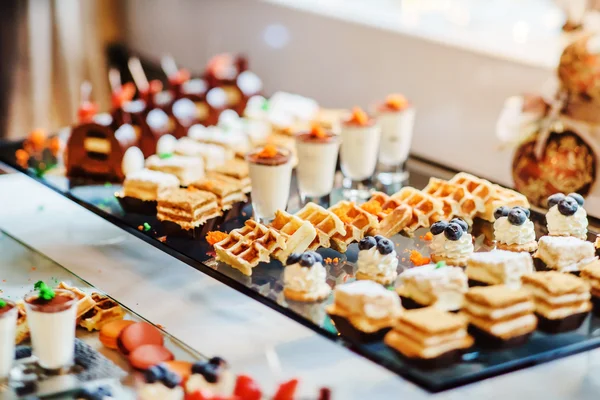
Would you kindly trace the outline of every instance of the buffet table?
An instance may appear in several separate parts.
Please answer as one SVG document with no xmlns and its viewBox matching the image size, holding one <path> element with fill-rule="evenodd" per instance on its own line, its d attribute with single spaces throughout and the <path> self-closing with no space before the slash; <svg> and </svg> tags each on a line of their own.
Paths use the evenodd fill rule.
<svg viewBox="0 0 600 400">
<path fill-rule="evenodd" d="M 301 378 L 301 394 L 310 398 L 321 387 L 326 386 L 332 389 L 335 398 L 343 399 L 384 398 L 428 398 L 451 399 L 474 395 L 490 398 L 591 399 L 600 389 L 600 350 L 591 351 L 433 395 L 407 381 L 319 335 L 298 323 L 183 263 L 115 226 L 22 174 L 10 173 L 0 176 L 0 229 L 31 247 L 26 249 L 7 237 L 2 239 L 3 244 L 17 250 L 5 253 L 13 257 L 3 257 L 2 269 L 7 268 L 22 282 L 25 277 L 37 278 L 31 268 L 31 260 L 39 259 L 38 251 L 155 324 L 160 324 L 169 333 L 202 354 L 222 356 L 229 361 L 235 371 L 251 374 L 266 388 L 274 387 L 276 383 L 292 377 Z M 412 173 L 411 184 L 422 188 L 429 176 L 448 177 L 451 173 L 417 161 L 411 161 L 409 167 Z M 26 290 L 19 285 L 12 287 L 8 278 L 6 283 L 11 291 Z"/>
</svg>

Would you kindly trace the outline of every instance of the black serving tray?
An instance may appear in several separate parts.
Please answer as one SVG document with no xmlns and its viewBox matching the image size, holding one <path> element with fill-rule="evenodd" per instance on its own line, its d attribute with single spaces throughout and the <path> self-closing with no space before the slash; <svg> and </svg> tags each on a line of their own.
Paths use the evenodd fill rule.
<svg viewBox="0 0 600 400">
<path fill-rule="evenodd" d="M 213 251 L 204 239 L 204 233 L 200 233 L 195 237 L 180 235 L 167 235 L 165 227 L 153 216 L 124 212 L 114 195 L 122 190 L 120 185 L 100 182 L 71 182 L 60 172 L 61 166 L 42 177 L 17 165 L 14 155 L 21 143 L 0 143 L 0 161 L 38 181 L 118 226 L 182 261 L 323 335 L 343 345 L 432 392 L 445 390 L 595 348 L 600 346 L 600 318 L 590 315 L 580 328 L 571 332 L 551 335 L 536 331 L 525 345 L 510 349 L 493 351 L 474 347 L 464 354 L 460 363 L 442 369 L 424 370 L 407 363 L 381 342 L 365 344 L 352 343 L 339 336 L 332 321 L 325 312 L 325 307 L 332 302 L 332 297 L 321 303 L 299 303 L 288 301 L 283 297 L 282 266 L 279 260 L 261 264 L 253 270 L 253 275 L 249 278 L 227 265 L 215 261 Z M 339 258 L 338 263 L 326 265 L 328 273 L 327 281 L 333 286 L 354 280 L 358 248 L 354 242 L 343 255 L 331 249 L 319 249 L 324 258 Z M 412 266 L 407 252 L 414 249 L 428 255 L 427 242 L 420 238 L 428 230 L 419 228 L 412 239 L 398 234 L 393 239 L 399 259 L 399 272 Z M 476 251 L 488 251 L 492 248 L 488 246 L 493 236 L 493 226 L 487 222 L 476 219 L 473 229 Z M 244 220 L 250 217 L 252 212 L 250 204 L 245 204 L 240 216 L 210 228 L 229 231 L 243 225 Z M 408 184 L 418 188 L 424 187 L 429 179 L 428 175 L 409 169 L 410 175 Z M 535 224 L 538 237 L 546 233 L 544 214 L 532 209 L 531 218 Z M 288 209 L 293 212 L 301 206 L 294 180 Z M 426 170 L 436 169 L 446 175 L 454 172 L 429 163 Z M 341 197 L 341 192 L 337 190 L 331 195 L 333 204 Z M 148 230 L 142 228 L 145 223 L 151 226 Z M 595 238 L 595 233 L 590 232 L 590 239 Z"/>
</svg>

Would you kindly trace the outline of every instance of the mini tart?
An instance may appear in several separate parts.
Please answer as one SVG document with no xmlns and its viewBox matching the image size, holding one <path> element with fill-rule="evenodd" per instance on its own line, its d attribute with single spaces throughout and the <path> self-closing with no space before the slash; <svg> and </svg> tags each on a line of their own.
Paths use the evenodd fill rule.
<svg viewBox="0 0 600 400">
<path fill-rule="evenodd" d="M 378 241 L 372 237 L 365 237 L 360 243 L 370 240 L 376 243 L 370 248 L 364 248 L 360 249 L 357 262 L 358 269 L 356 275 L 356 280 L 370 280 L 385 286 L 391 285 L 396 279 L 398 275 L 397 271 L 398 263 L 397 253 L 394 249 L 394 244 L 388 239 L 381 239 Z M 379 247 L 384 241 L 388 247 L 386 250 L 380 250 Z"/>
<path fill-rule="evenodd" d="M 509 214 L 503 215 L 498 215 L 494 224 L 494 236 L 496 239 L 496 248 L 503 250 L 515 252 L 526 252 L 533 253 L 538 247 L 535 234 L 535 229 L 533 223 L 525 212 L 521 207 L 515 207 L 509 210 L 505 207 L 497 210 L 503 210 Z M 516 217 L 518 222 L 511 218 Z M 519 220 L 520 216 L 524 220 Z"/>
<path fill-rule="evenodd" d="M 301 255 L 297 254 L 293 254 L 288 257 L 287 264 L 283 273 L 284 288 L 283 293 L 286 299 L 293 301 L 304 302 L 316 302 L 324 300 L 331 294 L 331 287 L 327 284 L 326 279 L 327 273 L 321 262 L 322 260 L 319 255 L 313 252 L 306 252 Z M 303 259 L 306 255 L 309 258 Z"/>
<path fill-rule="evenodd" d="M 524 244 L 514 244 L 496 243 L 496 248 L 502 250 L 514 252 L 523 252 L 532 253 L 536 251 L 538 247 L 538 243 L 536 241 L 532 241 Z"/>
<path fill-rule="evenodd" d="M 590 288 L 591 296 L 591 301 L 593 305 L 593 313 L 598 316 L 600 316 L 600 261 L 596 261 L 582 268 L 581 273 L 581 278 L 585 280 L 589 284 Z"/>
<path fill-rule="evenodd" d="M 430 256 L 431 260 L 436 263 L 442 261 L 446 263 L 447 265 L 452 266 L 462 267 L 465 266 L 469 258 L 468 256 L 460 258 L 450 258 L 446 257 L 433 253 Z"/>
<path fill-rule="evenodd" d="M 440 221 L 433 224 L 430 230 L 433 235 L 433 237 L 429 245 L 431 252 L 430 256 L 432 261 L 437 262 L 442 261 L 451 266 L 465 266 L 469 257 L 474 252 L 473 240 L 472 235 L 468 233 L 467 225 L 464 221 L 454 222 L 457 220 L 452 220 L 448 222 Z M 453 228 L 459 230 L 453 233 Z M 442 229 L 440 232 L 438 229 Z"/>
<path fill-rule="evenodd" d="M 325 300 L 329 296 L 331 292 L 331 287 L 321 287 L 318 291 L 314 292 L 305 292 L 297 291 L 288 288 L 284 288 L 283 292 L 286 299 L 294 301 L 303 302 L 317 302 Z"/>
</svg>

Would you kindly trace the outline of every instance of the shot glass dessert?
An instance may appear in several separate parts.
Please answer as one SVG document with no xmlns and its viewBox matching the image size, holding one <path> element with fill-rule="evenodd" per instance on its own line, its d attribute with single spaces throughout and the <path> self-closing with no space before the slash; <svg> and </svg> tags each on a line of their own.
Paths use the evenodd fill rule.
<svg viewBox="0 0 600 400">
<path fill-rule="evenodd" d="M 496 248 L 516 252 L 527 252 L 531 253 L 537 250 L 537 245 L 534 226 L 533 222 L 529 218 L 530 214 L 530 210 L 520 207 L 515 207 L 511 208 L 503 206 L 496 209 L 494 213 L 495 220 L 494 225 L 494 234 L 496 241 Z"/>
<path fill-rule="evenodd" d="M 15 343 L 17 320 L 18 309 L 14 303 L 0 298 L 0 383 L 8 379 L 15 355 Z"/>
<path fill-rule="evenodd" d="M 404 164 L 408 157 L 412 139 L 415 116 L 415 109 L 402 94 L 392 94 L 386 97 L 385 102 L 377 107 L 376 113 L 377 119 L 381 126 L 381 140 L 379 148 L 379 172 L 377 176 L 379 181 L 385 185 L 401 182 L 407 178 L 407 174 L 404 170 Z"/>
<path fill-rule="evenodd" d="M 290 153 L 291 151 L 268 144 L 249 153 L 246 157 L 249 164 L 249 171 L 252 190 L 251 194 L 254 218 L 261 223 L 267 223 L 273 220 L 277 209 L 285 210 L 288 203 L 291 180 L 292 168 Z"/>
<path fill-rule="evenodd" d="M 321 204 L 327 204 L 328 196 L 332 191 L 339 147 L 339 138 L 331 132 L 327 132 L 321 126 L 314 124 L 309 132 L 301 133 L 296 136 L 296 147 L 298 159 L 297 171 L 297 175 L 300 194 L 303 202 L 308 202 L 312 201 Z"/>
<path fill-rule="evenodd" d="M 343 184 L 345 191 L 345 197 L 350 198 L 366 199 L 370 197 L 370 182 L 368 182 L 372 177 L 375 171 L 379 149 L 379 144 L 381 133 L 381 127 L 374 118 L 368 116 L 364 111 L 359 108 L 355 108 L 352 113 L 351 117 L 342 123 L 341 132 L 342 141 L 340 152 L 341 169 L 345 178 Z"/>
<path fill-rule="evenodd" d="M 548 204 L 549 210 L 546 217 L 548 232 L 549 236 L 569 236 L 576 237 L 583 240 L 587 240 L 587 225 L 588 227 L 587 213 L 583 207 L 584 203 L 583 197 L 577 193 L 570 193 L 568 196 L 561 193 L 556 193 L 548 198 Z"/>
<path fill-rule="evenodd" d="M 469 256 L 473 253 L 474 249 L 472 235 L 468 233 L 468 226 L 466 222 L 459 218 L 455 218 L 448 222 L 444 221 L 439 221 L 432 224 L 430 230 L 433 235 L 433 238 L 430 244 L 431 254 L 431 258 L 434 262 L 443 261 L 448 265 L 457 266 L 465 266 Z"/>
<path fill-rule="evenodd" d="M 61 289 L 53 290 L 41 281 L 35 284 L 35 291 L 25 296 L 25 304 L 28 322 L 30 329 L 33 354 L 37 357 L 38 363 L 42 368 L 55 371 L 70 367 L 74 361 L 75 334 L 77 305 L 77 297 L 73 292 Z"/>
</svg>

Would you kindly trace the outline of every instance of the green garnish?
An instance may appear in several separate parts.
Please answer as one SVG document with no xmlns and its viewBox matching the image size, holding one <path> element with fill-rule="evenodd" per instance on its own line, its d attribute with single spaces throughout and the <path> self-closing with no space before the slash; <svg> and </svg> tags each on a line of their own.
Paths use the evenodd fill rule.
<svg viewBox="0 0 600 400">
<path fill-rule="evenodd" d="M 269 101 L 266 99 L 262 102 L 261 108 L 263 111 L 268 111 L 269 109 Z"/>
<path fill-rule="evenodd" d="M 150 230 L 151 228 L 150 224 L 149 224 L 146 222 L 144 222 L 143 227 L 144 231 L 146 232 Z"/>
<path fill-rule="evenodd" d="M 6 306 L 7 305 L 6 301 L 5 301 L 2 299 L 0 299 L 0 308 L 2 308 Z"/>
<path fill-rule="evenodd" d="M 446 262 L 444 261 L 440 261 L 436 263 L 436 265 L 435 269 L 438 269 L 446 266 Z"/>
<path fill-rule="evenodd" d="M 104 187 L 111 187 L 112 185 L 113 184 L 109 182 L 105 182 L 104 185 Z"/>
<path fill-rule="evenodd" d="M 44 205 L 40 205 L 39 207 L 38 205 L 38 211 L 43 211 L 44 209 Z"/>
<path fill-rule="evenodd" d="M 163 159 L 167 159 L 173 157 L 173 153 L 161 153 L 157 155 L 160 157 L 158 158 Z"/>
<path fill-rule="evenodd" d="M 47 285 L 47 284 L 42 281 L 37 281 L 33 288 L 39 292 L 39 297 L 44 300 L 48 301 L 53 299 L 56 295 L 53 289 Z"/>
</svg>

